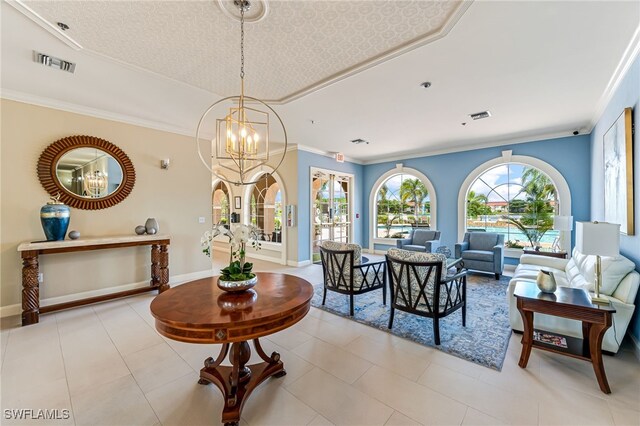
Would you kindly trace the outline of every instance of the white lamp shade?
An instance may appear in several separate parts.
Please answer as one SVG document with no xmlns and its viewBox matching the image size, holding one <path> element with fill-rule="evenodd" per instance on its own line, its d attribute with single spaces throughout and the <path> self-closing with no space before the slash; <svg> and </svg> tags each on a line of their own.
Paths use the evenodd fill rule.
<svg viewBox="0 0 640 426">
<path fill-rule="evenodd" d="M 573 216 L 561 216 L 555 215 L 553 221 L 553 229 L 560 231 L 569 231 L 573 230 Z"/>
<path fill-rule="evenodd" d="M 588 255 L 595 255 L 615 257 L 619 255 L 620 233 L 620 225 L 603 222 L 576 222 L 576 249 L 582 253 Z"/>
</svg>

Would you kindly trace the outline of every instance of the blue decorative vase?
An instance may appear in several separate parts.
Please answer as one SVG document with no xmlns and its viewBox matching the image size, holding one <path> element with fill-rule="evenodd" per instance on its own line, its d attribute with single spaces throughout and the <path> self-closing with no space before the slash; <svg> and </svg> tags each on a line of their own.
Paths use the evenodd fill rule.
<svg viewBox="0 0 640 426">
<path fill-rule="evenodd" d="M 70 208 L 66 205 L 59 201 L 59 197 L 52 197 L 51 201 L 42 207 L 40 213 L 41 222 L 47 241 L 59 241 L 64 240 L 69 225 L 70 215 Z"/>
</svg>

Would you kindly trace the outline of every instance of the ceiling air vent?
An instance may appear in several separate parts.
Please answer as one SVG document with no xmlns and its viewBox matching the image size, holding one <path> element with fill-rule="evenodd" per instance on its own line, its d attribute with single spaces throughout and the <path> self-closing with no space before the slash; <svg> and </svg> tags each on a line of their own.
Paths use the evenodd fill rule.
<svg viewBox="0 0 640 426">
<path fill-rule="evenodd" d="M 488 111 L 484 111 L 480 112 L 471 114 L 468 115 L 474 120 L 478 120 L 490 117 L 491 115 L 492 114 Z"/>
<path fill-rule="evenodd" d="M 355 139 L 350 141 L 350 142 L 357 145 L 360 144 L 369 144 L 369 142 L 363 139 L 359 138 Z"/>
<path fill-rule="evenodd" d="M 76 64 L 65 60 L 34 51 L 34 61 L 36 62 L 53 68 L 72 73 L 75 71 Z"/>
</svg>

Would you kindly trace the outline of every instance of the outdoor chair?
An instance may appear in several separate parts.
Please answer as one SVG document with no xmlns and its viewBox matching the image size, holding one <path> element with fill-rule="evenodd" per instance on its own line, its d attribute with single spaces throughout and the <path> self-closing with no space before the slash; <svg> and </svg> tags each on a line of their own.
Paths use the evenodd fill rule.
<svg viewBox="0 0 640 426">
<path fill-rule="evenodd" d="M 439 327 L 440 319 L 460 309 L 462 314 L 462 325 L 466 327 L 466 272 L 459 263 L 454 273 L 448 276 L 447 258 L 443 254 L 421 253 L 392 248 L 387 253 L 386 258 L 391 294 L 391 311 L 388 326 L 390 330 L 393 325 L 395 309 L 433 319 L 434 340 L 436 345 L 440 345 L 440 332 Z"/>
<path fill-rule="evenodd" d="M 361 263 L 361 246 L 357 244 L 344 244 L 331 241 L 325 241 L 320 246 L 320 252 L 323 270 L 323 276 L 324 284 L 322 305 L 325 305 L 327 290 L 329 290 L 348 295 L 350 300 L 350 315 L 354 316 L 354 296 L 381 288 L 383 293 L 383 302 L 386 306 L 386 274 L 385 261 Z"/>
<path fill-rule="evenodd" d="M 467 269 L 490 272 L 495 274 L 495 279 L 498 280 L 503 271 L 504 265 L 504 234 L 485 232 L 465 232 L 463 242 L 455 245 L 455 258 L 462 258 Z"/>
</svg>

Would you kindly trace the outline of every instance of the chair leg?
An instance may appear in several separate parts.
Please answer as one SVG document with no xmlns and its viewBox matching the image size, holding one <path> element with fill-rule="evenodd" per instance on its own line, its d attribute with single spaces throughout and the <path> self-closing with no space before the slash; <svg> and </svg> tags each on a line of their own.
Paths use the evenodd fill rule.
<svg viewBox="0 0 640 426">
<path fill-rule="evenodd" d="M 434 336 L 435 345 L 440 345 L 440 339 L 439 322 L 439 318 L 438 316 L 434 316 L 433 320 Z"/>
<path fill-rule="evenodd" d="M 500 279 L 500 275 L 499 273 L 495 273 L 495 279 L 498 280 Z"/>
<path fill-rule="evenodd" d="M 325 288 L 324 286 L 323 293 L 322 305 L 325 305 L 326 298 L 327 292 L 326 286 Z"/>
<path fill-rule="evenodd" d="M 383 305 L 386 305 L 387 292 L 386 283 L 384 283 L 383 286 Z"/>
<path fill-rule="evenodd" d="M 392 329 L 392 326 L 394 318 L 394 313 L 395 311 L 392 305 L 391 309 L 389 321 L 388 326 L 389 329 Z"/>
<path fill-rule="evenodd" d="M 463 327 L 466 327 L 466 301 L 464 301 L 462 307 L 462 323 Z"/>
<path fill-rule="evenodd" d="M 354 316 L 354 296 L 352 293 L 350 296 L 350 316 Z"/>
</svg>

